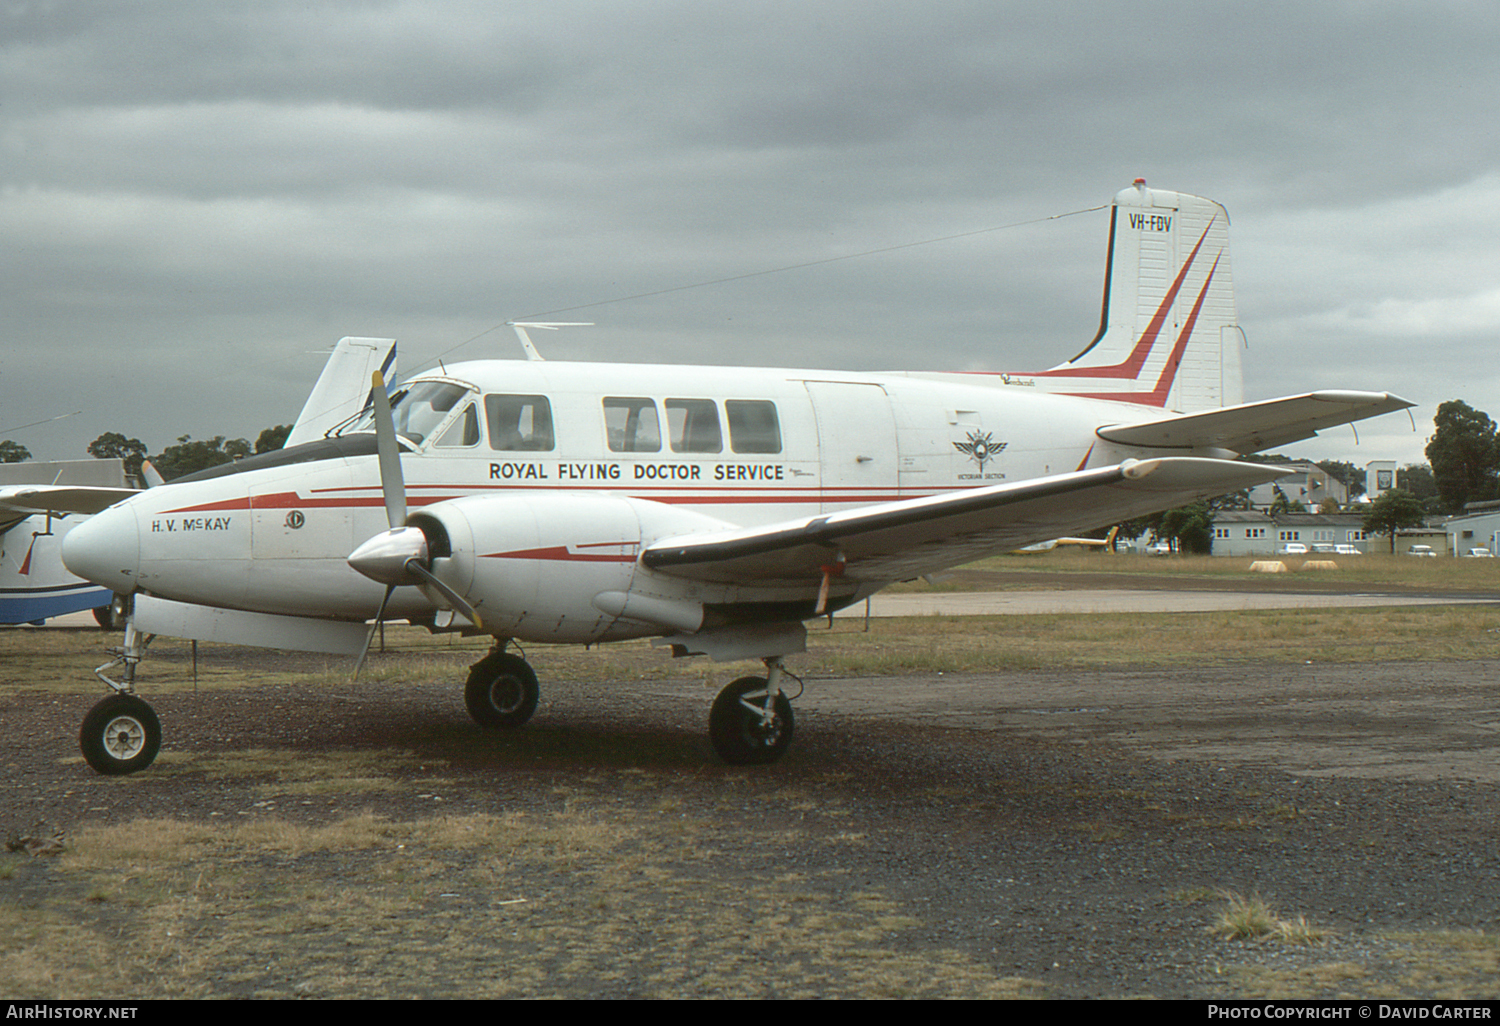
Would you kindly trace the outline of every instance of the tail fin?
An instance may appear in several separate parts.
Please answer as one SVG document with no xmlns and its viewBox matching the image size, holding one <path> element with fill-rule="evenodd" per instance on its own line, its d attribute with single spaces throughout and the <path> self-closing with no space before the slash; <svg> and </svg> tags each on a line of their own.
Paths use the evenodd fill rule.
<svg viewBox="0 0 1500 1026">
<path fill-rule="evenodd" d="M 285 443 L 286 447 L 318 439 L 345 421 L 359 415 L 368 400 L 373 372 L 379 369 L 388 385 L 396 379 L 396 342 L 392 339 L 347 337 L 339 340 L 307 400 Z"/>
<path fill-rule="evenodd" d="M 1100 330 L 1089 346 L 1068 362 L 1034 375 L 1035 385 L 1049 392 L 1137 403 L 1183 412 L 1234 405 L 1244 401 L 1240 353 L 1243 337 L 1237 324 L 1228 241 L 1228 214 L 1220 204 L 1197 196 L 1147 188 L 1142 178 L 1116 195 L 1112 204 L 1109 247 Z"/>
</svg>

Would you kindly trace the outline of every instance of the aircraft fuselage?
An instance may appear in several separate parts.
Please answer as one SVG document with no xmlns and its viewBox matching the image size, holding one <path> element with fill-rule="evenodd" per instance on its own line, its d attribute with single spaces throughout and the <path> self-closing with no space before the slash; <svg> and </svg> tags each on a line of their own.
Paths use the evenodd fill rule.
<svg viewBox="0 0 1500 1026">
<path fill-rule="evenodd" d="M 1152 451 L 1106 444 L 1094 428 L 1160 414 L 1134 405 L 1050 395 L 987 376 L 878 374 L 776 369 L 487 361 L 457 364 L 407 383 L 408 398 L 396 404 L 404 437 L 418 445 L 401 459 L 412 514 L 442 513 L 449 532 L 470 530 L 477 575 L 492 574 L 484 627 L 497 635 L 565 641 L 597 641 L 659 632 L 580 600 L 579 595 L 640 592 L 646 570 L 635 562 L 642 547 L 665 537 L 744 527 L 1146 458 Z M 102 513 L 69 545 L 69 566 L 125 594 L 137 589 L 175 601 L 263 612 L 364 621 L 374 615 L 383 589 L 345 563 L 351 551 L 387 527 L 376 458 L 366 455 L 259 468 L 250 460 L 234 472 L 148 490 Z M 712 605 L 807 600 L 806 588 L 720 586 L 666 580 L 655 590 L 675 600 Z M 437 606 L 417 587 L 401 587 L 391 597 L 387 617 L 431 618 Z M 846 581 L 832 595 L 834 605 L 855 601 L 888 582 Z M 1099 526 L 1081 509 L 1076 525 L 1040 524 L 1034 541 Z M 449 581 L 462 592 L 475 582 Z"/>
</svg>

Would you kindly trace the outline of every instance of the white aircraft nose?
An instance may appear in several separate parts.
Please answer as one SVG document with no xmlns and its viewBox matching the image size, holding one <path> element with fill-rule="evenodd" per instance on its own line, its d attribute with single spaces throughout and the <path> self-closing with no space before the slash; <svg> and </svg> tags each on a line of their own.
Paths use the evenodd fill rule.
<svg viewBox="0 0 1500 1026">
<path fill-rule="evenodd" d="M 122 503 L 94 515 L 70 530 L 63 540 L 62 559 L 68 570 L 76 576 L 123 594 L 128 594 L 136 590 L 140 559 L 139 529 L 135 512 L 128 503 Z"/>
</svg>

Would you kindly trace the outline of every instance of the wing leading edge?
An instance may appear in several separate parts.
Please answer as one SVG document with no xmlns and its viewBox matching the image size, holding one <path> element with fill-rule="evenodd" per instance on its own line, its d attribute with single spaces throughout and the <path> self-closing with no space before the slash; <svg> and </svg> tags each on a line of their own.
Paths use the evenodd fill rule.
<svg viewBox="0 0 1500 1026">
<path fill-rule="evenodd" d="M 879 505 L 762 527 L 666 539 L 648 546 L 639 558 L 646 568 L 674 576 L 712 582 L 804 585 L 818 580 L 835 564 L 838 577 L 878 583 L 907 579 L 1041 541 L 1254 486 L 1283 476 L 1288 472 L 1264 465 L 1186 457 L 1126 462 L 1116 466 Z"/>
</svg>

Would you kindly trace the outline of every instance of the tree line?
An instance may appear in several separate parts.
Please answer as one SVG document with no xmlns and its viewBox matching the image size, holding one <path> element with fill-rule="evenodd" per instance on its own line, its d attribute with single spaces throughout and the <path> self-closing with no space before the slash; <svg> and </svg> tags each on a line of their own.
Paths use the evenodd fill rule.
<svg viewBox="0 0 1500 1026">
<path fill-rule="evenodd" d="M 252 455 L 281 449 L 291 430 L 291 425 L 278 425 L 261 431 L 254 444 L 243 438 L 231 439 L 220 436 L 205 440 L 194 440 L 188 435 L 179 436 L 175 443 L 152 455 L 144 442 L 117 432 L 105 432 L 87 446 L 88 455 L 98 459 L 118 459 L 123 461 L 126 476 L 141 482 L 143 463 L 148 459 L 165 481 Z M 0 441 L 0 463 L 22 462 L 31 459 L 31 453 L 23 446 L 9 440 Z"/>
</svg>

